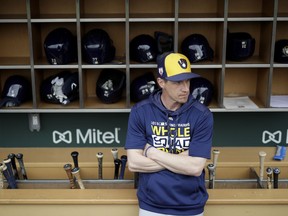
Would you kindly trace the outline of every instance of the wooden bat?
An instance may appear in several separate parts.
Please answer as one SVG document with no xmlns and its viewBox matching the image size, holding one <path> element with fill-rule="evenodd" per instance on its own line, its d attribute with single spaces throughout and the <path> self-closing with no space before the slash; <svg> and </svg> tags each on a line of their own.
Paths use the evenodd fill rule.
<svg viewBox="0 0 288 216">
<path fill-rule="evenodd" d="M 118 159 L 118 149 L 117 148 L 113 148 L 111 151 L 112 155 L 114 160 Z"/>
<path fill-rule="evenodd" d="M 16 153 L 16 158 L 19 164 L 20 168 L 23 178 L 24 179 L 28 180 L 26 179 L 28 179 L 26 171 L 24 164 L 23 155 L 22 153 L 18 153 L 17 155 Z"/>
<path fill-rule="evenodd" d="M 214 189 L 215 185 L 215 165 L 213 164 L 209 164 L 208 163 L 207 168 L 209 172 L 209 189 Z"/>
<path fill-rule="evenodd" d="M 114 179 L 118 179 L 119 177 L 119 169 L 121 164 L 121 160 L 119 159 L 115 159 L 114 162 L 115 167 L 114 174 Z"/>
<path fill-rule="evenodd" d="M 216 170 L 219 155 L 220 153 L 220 151 L 216 149 L 214 149 L 213 152 L 213 163 Z"/>
<path fill-rule="evenodd" d="M 4 164 L 2 163 L 0 163 L 0 189 L 3 189 L 4 187 L 3 172 Z"/>
<path fill-rule="evenodd" d="M 3 162 L 7 168 L 9 178 L 11 182 L 14 186 L 13 188 L 17 188 L 17 184 L 15 179 L 14 174 L 12 169 L 11 160 L 12 159 L 8 158 L 6 160 L 5 158 Z"/>
<path fill-rule="evenodd" d="M 74 167 L 71 171 L 72 175 L 75 177 L 80 188 L 81 189 L 85 189 L 85 187 L 82 180 L 80 173 L 80 168 L 78 167 Z"/>
<path fill-rule="evenodd" d="M 263 181 L 264 169 L 264 163 L 266 155 L 266 152 L 262 151 L 259 152 L 260 166 L 259 177 L 260 181 Z"/>
<path fill-rule="evenodd" d="M 271 167 L 267 167 L 266 171 L 267 177 L 267 188 L 270 189 L 272 188 L 272 168 Z"/>
<path fill-rule="evenodd" d="M 103 169 L 103 156 L 104 156 L 102 152 L 98 152 L 96 155 L 96 156 L 98 159 L 98 179 L 103 179 L 102 171 Z"/>
<path fill-rule="evenodd" d="M 15 179 L 19 179 L 18 171 L 17 168 L 15 159 L 16 157 L 14 153 L 10 153 L 8 156 L 9 159 L 10 157 L 11 161 L 11 162 L 15 178 Z"/>
<path fill-rule="evenodd" d="M 6 165 L 5 164 L 4 162 L 3 170 L 3 174 L 7 181 L 8 185 L 8 189 L 16 189 L 17 187 L 17 186 L 13 181 L 11 178 L 11 175 L 10 177 L 9 172 Z"/>
<path fill-rule="evenodd" d="M 127 161 L 127 156 L 126 155 L 122 155 L 121 158 L 121 168 L 120 172 L 119 179 L 124 179 L 125 170 Z"/>
<path fill-rule="evenodd" d="M 278 182 L 280 171 L 280 169 L 278 168 L 274 168 L 273 170 L 273 174 L 274 182 L 273 186 L 276 190 L 278 187 Z"/>
<path fill-rule="evenodd" d="M 63 167 L 66 172 L 67 175 L 70 183 L 70 187 L 71 189 L 75 189 L 76 188 L 74 180 L 74 178 L 71 171 L 72 169 L 72 165 L 68 163 L 69 164 L 65 164 L 64 167 Z"/>
</svg>

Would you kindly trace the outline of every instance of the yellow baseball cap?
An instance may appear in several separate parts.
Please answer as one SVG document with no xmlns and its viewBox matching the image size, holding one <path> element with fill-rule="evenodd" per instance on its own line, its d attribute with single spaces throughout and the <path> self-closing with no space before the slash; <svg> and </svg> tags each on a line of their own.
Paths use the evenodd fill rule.
<svg viewBox="0 0 288 216">
<path fill-rule="evenodd" d="M 176 81 L 174 82 L 181 81 L 191 79 L 199 76 L 198 74 L 192 73 L 190 63 L 188 59 L 185 55 L 178 53 L 173 53 L 169 52 L 171 53 L 165 53 L 161 55 L 157 58 L 158 72 L 158 76 L 163 79 L 171 81 Z"/>
</svg>

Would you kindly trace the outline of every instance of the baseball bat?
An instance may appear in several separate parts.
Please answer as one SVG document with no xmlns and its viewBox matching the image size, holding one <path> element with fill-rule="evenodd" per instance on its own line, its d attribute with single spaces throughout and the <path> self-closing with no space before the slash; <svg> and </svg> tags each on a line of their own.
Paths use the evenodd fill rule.
<svg viewBox="0 0 288 216">
<path fill-rule="evenodd" d="M 280 169 L 278 168 L 274 168 L 273 170 L 273 174 L 274 182 L 273 186 L 276 190 L 278 187 L 278 182 L 280 171 Z"/>
<path fill-rule="evenodd" d="M 15 188 L 17 188 L 17 184 L 15 178 L 12 168 L 11 159 L 9 158 L 5 159 L 4 158 L 3 162 L 7 168 L 9 177 L 11 181 Z"/>
<path fill-rule="evenodd" d="M 113 148 L 111 151 L 112 155 L 114 160 L 118 159 L 118 149 L 117 148 Z"/>
<path fill-rule="evenodd" d="M 26 171 L 24 164 L 23 155 L 22 153 L 19 153 L 15 155 L 20 167 L 21 172 L 23 177 L 23 179 L 27 180 L 28 179 Z"/>
<path fill-rule="evenodd" d="M 138 188 L 139 178 L 139 172 L 135 172 L 134 175 L 134 189 L 137 189 Z"/>
<path fill-rule="evenodd" d="M 70 187 L 71 189 L 75 189 L 76 188 L 74 180 L 74 178 L 71 171 L 72 169 L 72 165 L 68 163 L 63 166 L 65 167 L 63 167 L 68 177 L 70 183 Z"/>
<path fill-rule="evenodd" d="M 259 152 L 260 165 L 260 169 L 259 174 L 260 172 L 259 177 L 260 181 L 263 181 L 264 169 L 264 163 L 266 155 L 266 152 L 262 151 Z"/>
<path fill-rule="evenodd" d="M 120 172 L 119 179 L 124 179 L 125 169 L 126 169 L 127 157 L 126 155 L 123 155 L 119 158 L 121 158 L 121 167 Z"/>
<path fill-rule="evenodd" d="M 80 173 L 80 168 L 78 167 L 74 167 L 71 171 L 72 175 L 77 179 L 77 182 L 80 188 L 81 189 L 85 189 L 85 187 L 82 180 Z"/>
<path fill-rule="evenodd" d="M 216 149 L 214 149 L 213 152 L 213 163 L 216 170 L 219 155 L 220 153 L 220 151 Z"/>
<path fill-rule="evenodd" d="M 17 168 L 15 159 L 16 157 L 14 153 L 10 153 L 8 156 L 9 159 L 10 157 L 11 161 L 11 162 L 15 178 L 15 179 L 19 179 L 18 171 Z"/>
<path fill-rule="evenodd" d="M 0 163 L 0 189 L 3 189 L 4 187 L 3 173 L 3 167 L 4 167 L 3 163 Z"/>
<path fill-rule="evenodd" d="M 103 179 L 103 174 L 102 176 L 103 172 L 102 174 L 103 166 L 103 156 L 104 156 L 102 152 L 98 152 L 96 155 L 96 156 L 98 160 L 98 179 Z"/>
<path fill-rule="evenodd" d="M 115 167 L 114 174 L 114 179 L 118 179 L 119 177 L 119 169 L 121 164 L 121 160 L 119 159 L 115 159 L 114 162 Z"/>
<path fill-rule="evenodd" d="M 4 163 L 3 170 L 3 174 L 7 181 L 8 185 L 8 189 L 16 189 L 17 187 L 17 185 L 15 185 L 9 174 L 9 172 L 6 165 Z"/>
<path fill-rule="evenodd" d="M 213 164 L 209 164 L 208 163 L 207 168 L 209 172 L 209 189 L 214 189 L 215 183 L 215 165 Z"/>
<path fill-rule="evenodd" d="M 267 167 L 266 171 L 267 177 L 267 188 L 270 189 L 272 188 L 272 168 L 271 167 Z"/>
<path fill-rule="evenodd" d="M 79 152 L 75 151 L 73 151 L 72 153 L 71 151 L 71 155 L 74 163 L 74 168 L 78 168 L 79 167 L 78 164 L 78 160 Z"/>
</svg>

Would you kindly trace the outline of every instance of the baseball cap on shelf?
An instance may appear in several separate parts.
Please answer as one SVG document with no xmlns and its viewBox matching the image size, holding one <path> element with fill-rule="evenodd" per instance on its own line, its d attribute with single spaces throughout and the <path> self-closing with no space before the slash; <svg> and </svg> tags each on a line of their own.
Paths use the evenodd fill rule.
<svg viewBox="0 0 288 216">
<path fill-rule="evenodd" d="M 279 40 L 275 42 L 275 46 L 274 61 L 280 63 L 288 63 L 288 39 L 283 39 Z"/>
<path fill-rule="evenodd" d="M 6 81 L 5 82 L 0 101 L 0 107 L 6 106 L 7 107 L 13 107 L 18 106 L 32 98 L 32 94 L 31 85 L 29 81 L 24 77 L 20 75 L 13 75 L 9 77 L 8 77 Z"/>
<path fill-rule="evenodd" d="M 185 55 L 179 53 L 175 53 L 169 52 L 171 53 L 165 53 L 159 56 L 158 56 L 157 60 L 158 70 L 158 77 L 166 80 L 173 81 L 178 82 L 176 81 L 181 81 L 191 79 L 199 76 L 198 74 L 192 73 L 190 63 L 188 59 Z"/>
</svg>

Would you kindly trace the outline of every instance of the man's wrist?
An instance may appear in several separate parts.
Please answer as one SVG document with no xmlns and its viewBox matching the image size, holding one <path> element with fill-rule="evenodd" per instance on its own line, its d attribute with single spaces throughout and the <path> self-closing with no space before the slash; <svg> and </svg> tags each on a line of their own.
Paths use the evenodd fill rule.
<svg viewBox="0 0 288 216">
<path fill-rule="evenodd" d="M 146 148 L 144 153 L 145 157 L 149 157 L 148 156 L 147 154 L 149 149 L 153 147 L 155 147 L 151 145 Z"/>
</svg>

